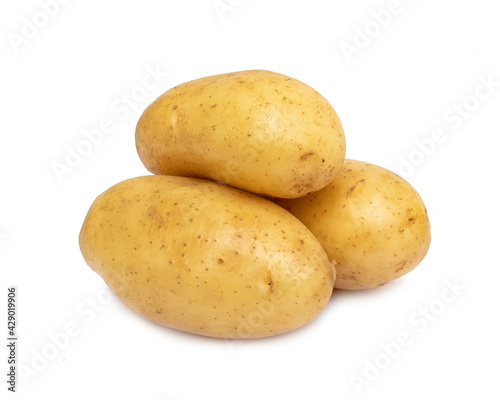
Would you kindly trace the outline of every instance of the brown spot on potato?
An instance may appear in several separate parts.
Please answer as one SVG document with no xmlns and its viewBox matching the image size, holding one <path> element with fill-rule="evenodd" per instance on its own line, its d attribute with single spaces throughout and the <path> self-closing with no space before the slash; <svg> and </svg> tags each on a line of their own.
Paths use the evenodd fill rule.
<svg viewBox="0 0 500 400">
<path fill-rule="evenodd" d="M 162 216 L 153 205 L 148 208 L 148 216 L 152 217 L 153 218 L 159 223 L 159 227 L 161 227 L 164 221 Z"/>
<path fill-rule="evenodd" d="M 366 180 L 363 179 L 359 181 L 350 188 L 347 196 L 349 199 L 350 197 L 351 196 L 353 191 L 362 183 Z"/>
<path fill-rule="evenodd" d="M 403 261 L 396 266 L 400 266 L 395 270 L 395 272 L 399 272 L 400 271 L 405 267 L 406 263 L 406 261 Z"/>
<path fill-rule="evenodd" d="M 314 152 L 307 152 L 309 153 L 304 153 L 300 158 L 301 160 L 305 160 L 309 157 L 315 154 Z"/>
</svg>

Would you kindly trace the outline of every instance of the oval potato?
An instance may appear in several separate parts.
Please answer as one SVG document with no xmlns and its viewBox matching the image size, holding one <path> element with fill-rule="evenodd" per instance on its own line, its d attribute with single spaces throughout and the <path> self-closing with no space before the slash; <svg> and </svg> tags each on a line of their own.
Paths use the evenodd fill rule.
<svg viewBox="0 0 500 400">
<path fill-rule="evenodd" d="M 136 128 L 136 147 L 141 160 L 150 172 L 158 174 L 208 178 L 259 194 L 275 197 L 294 198 L 316 191 L 327 185 L 340 170 L 345 157 L 345 138 L 341 123 L 334 109 L 326 99 L 311 87 L 293 78 L 266 70 L 251 70 L 206 77 L 188 82 L 172 88 L 155 100 L 142 114 Z"/>
<path fill-rule="evenodd" d="M 293 216 L 272 202 L 250 193 L 210 181 L 191 178 L 153 175 L 126 180 L 108 189 L 94 201 L 85 219 L 79 238 L 81 251 L 88 265 L 99 274 L 125 305 L 157 323 L 180 330 L 202 335 L 225 338 L 253 338 L 276 335 L 295 329 L 312 320 L 328 303 L 333 287 L 335 270 L 317 239 Z"/>
<path fill-rule="evenodd" d="M 338 176 L 325 188 L 317 192 L 298 199 L 288 200 L 281 200 L 277 202 L 302 221 L 320 241 L 331 260 L 335 260 L 335 266 L 337 273 L 335 288 L 352 290 L 372 288 L 389 282 L 413 270 L 425 256 L 430 245 L 430 225 L 425 205 L 417 192 L 407 181 L 395 174 L 381 167 L 369 163 L 351 160 L 345 160 L 344 166 Z"/>
</svg>

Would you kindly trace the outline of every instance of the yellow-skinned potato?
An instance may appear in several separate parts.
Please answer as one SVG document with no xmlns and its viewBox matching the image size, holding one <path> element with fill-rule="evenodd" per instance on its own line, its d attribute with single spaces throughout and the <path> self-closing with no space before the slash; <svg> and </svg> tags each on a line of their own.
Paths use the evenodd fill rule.
<svg viewBox="0 0 500 400">
<path fill-rule="evenodd" d="M 328 186 L 317 192 L 298 199 L 277 201 L 304 223 L 321 242 L 331 260 L 335 260 L 337 275 L 334 288 L 354 290 L 372 288 L 389 282 L 409 272 L 418 265 L 427 253 L 431 240 L 430 225 L 425 206 L 420 196 L 410 184 L 397 175 L 381 167 L 368 163 L 346 159 L 342 170 Z"/>
<path fill-rule="evenodd" d="M 326 99 L 311 87 L 293 78 L 266 70 L 251 70 L 206 77 L 188 82 L 170 89 L 152 103 L 141 116 L 136 128 L 136 147 L 141 160 L 151 173 L 160 174 L 208 178 L 259 194 L 283 198 L 295 198 L 318 190 L 327 185 L 339 171 L 345 158 L 345 138 L 341 123 L 334 109 Z"/>
<path fill-rule="evenodd" d="M 295 329 L 312 320 L 328 304 L 335 278 L 335 270 L 317 239 L 293 216 L 272 202 L 250 193 L 224 185 L 201 179 L 160 175 L 153 175 L 126 180 L 108 189 L 94 201 L 85 219 L 79 238 L 81 251 L 88 265 L 99 274 L 125 305 L 157 323 L 180 330 L 207 336 L 226 338 L 255 338 L 276 335 Z"/>
</svg>

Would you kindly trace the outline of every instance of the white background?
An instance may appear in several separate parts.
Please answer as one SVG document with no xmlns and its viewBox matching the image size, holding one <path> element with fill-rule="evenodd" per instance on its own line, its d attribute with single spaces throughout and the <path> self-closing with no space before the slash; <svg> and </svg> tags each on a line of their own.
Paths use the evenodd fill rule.
<svg viewBox="0 0 500 400">
<path fill-rule="evenodd" d="M 402 0 L 394 6 L 388 1 L 307 1 L 221 0 L 219 4 L 234 4 L 217 11 L 212 0 L 72 1 L 44 10 L 38 1 L 1 2 L 0 17 L 3 39 L 1 43 L 0 247 L 2 320 L 6 320 L 7 286 L 16 285 L 18 290 L 18 360 L 24 372 L 18 371 L 17 398 L 186 400 L 203 399 L 413 399 L 468 398 L 499 399 L 499 269 L 498 157 L 500 126 L 500 32 L 498 0 Z M 134 127 L 145 106 L 175 84 L 212 74 L 255 68 L 273 70 L 301 80 L 322 93 L 337 110 L 347 135 L 347 157 L 372 162 L 402 174 L 421 193 L 431 218 L 433 241 L 426 259 L 411 274 L 381 288 L 363 292 L 336 292 L 327 308 L 312 323 L 290 334 L 253 341 L 228 341 L 200 337 L 160 327 L 129 311 L 109 292 L 100 277 L 85 264 L 78 247 L 78 234 L 85 215 L 95 196 L 121 180 L 148 173 L 135 152 Z M 111 123 L 101 143 L 86 149 L 84 132 Z M 68 155 L 77 148 L 88 153 L 58 178 L 54 163 L 66 164 Z M 5 383 L 7 366 L 6 329 L 2 328 L 1 372 Z M 408 346 L 383 350 L 405 332 L 409 338 Z M 456 294 L 443 303 L 442 295 L 447 285 L 456 285 Z M 358 392 L 352 378 L 367 379 Z M 428 141 L 438 129 L 439 143 Z M 74 335 L 63 340 L 65 328 Z M 157 69 L 157 81 L 147 77 Z M 427 155 L 416 144 L 425 143 Z"/>
</svg>

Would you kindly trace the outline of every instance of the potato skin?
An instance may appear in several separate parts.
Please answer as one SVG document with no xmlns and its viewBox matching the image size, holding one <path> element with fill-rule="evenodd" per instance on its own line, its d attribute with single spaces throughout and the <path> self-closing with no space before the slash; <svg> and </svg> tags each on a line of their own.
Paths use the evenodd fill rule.
<svg viewBox="0 0 500 400">
<path fill-rule="evenodd" d="M 259 194 L 272 197 L 291 198 L 302 196 L 326 186 L 340 170 L 345 157 L 346 146 L 342 125 L 335 111 L 326 99 L 311 87 L 297 80 L 281 74 L 263 70 L 250 70 L 211 76 L 191 81 L 170 89 L 153 102 L 140 117 L 136 129 L 136 147 L 141 160 L 150 172 L 158 174 L 208 178 Z"/>
<path fill-rule="evenodd" d="M 223 338 L 255 338 L 276 335 L 295 329 L 312 320 L 328 303 L 334 283 L 335 270 L 317 239 L 293 216 L 272 202 L 253 194 L 224 185 L 200 179 L 154 175 L 126 180 L 108 189 L 94 201 L 85 219 L 79 238 L 81 251 L 88 265 L 103 278 L 106 283 L 125 305 L 157 323 L 180 330 L 207 336 Z"/>
<path fill-rule="evenodd" d="M 334 288 L 354 290 L 372 288 L 389 282 L 413 270 L 426 255 L 431 242 L 430 225 L 425 205 L 416 190 L 401 177 L 383 168 L 369 163 L 346 159 L 344 165 L 338 176 L 324 189 L 299 199 L 276 201 L 302 221 L 320 241 L 331 260 L 335 260 L 337 274 Z"/>
</svg>

